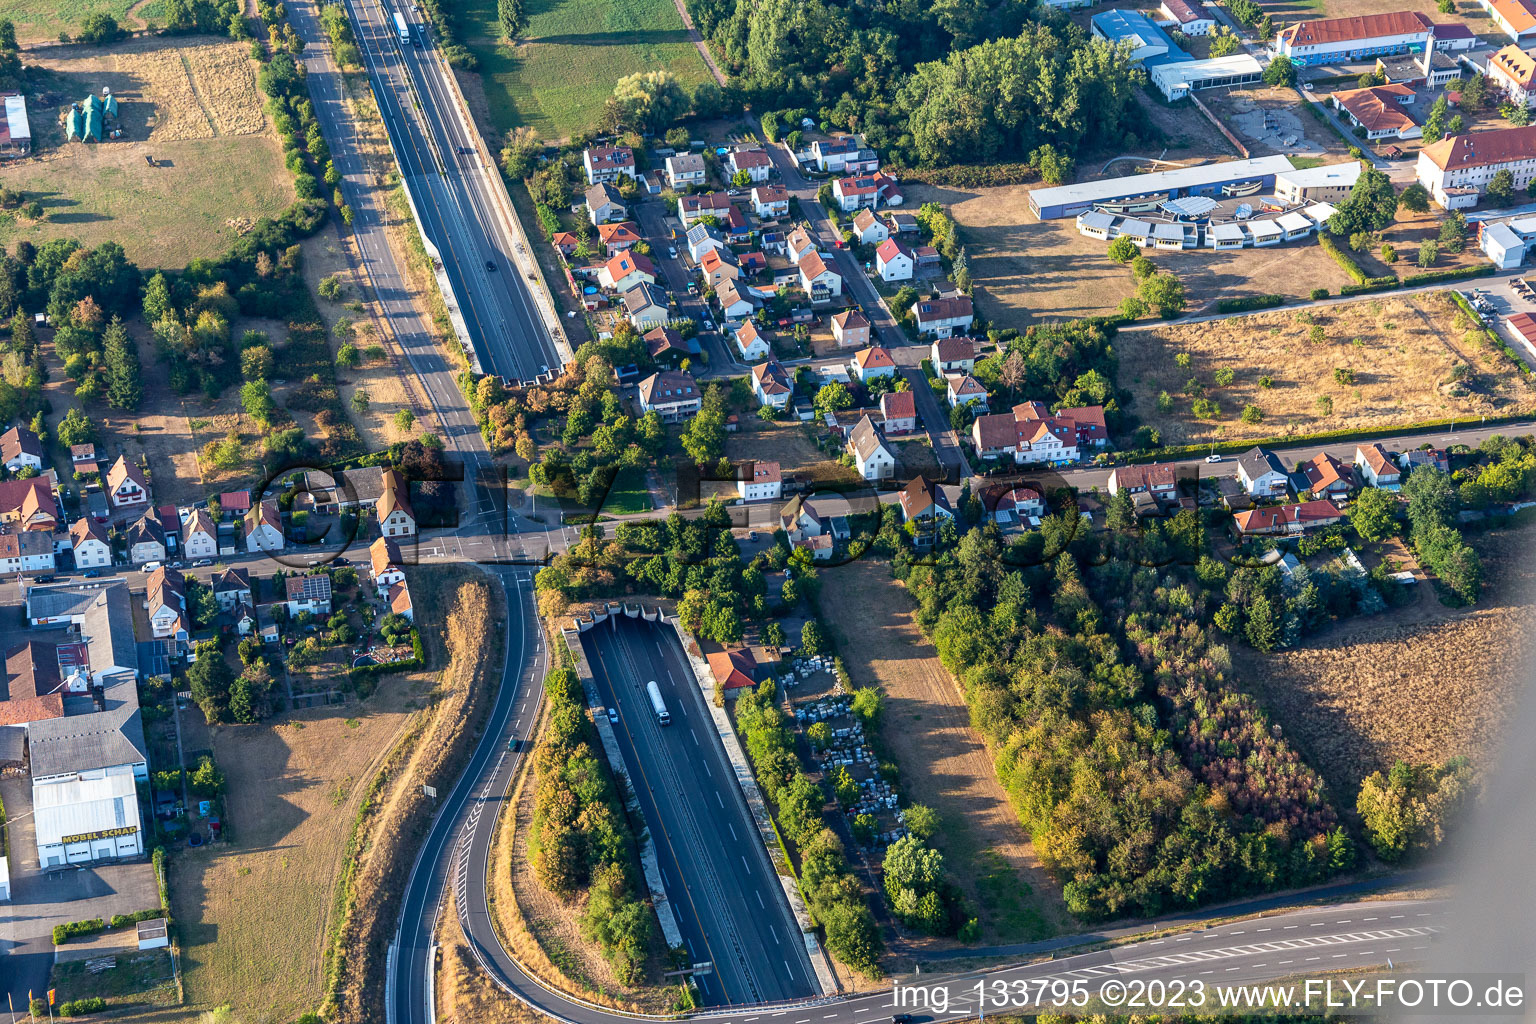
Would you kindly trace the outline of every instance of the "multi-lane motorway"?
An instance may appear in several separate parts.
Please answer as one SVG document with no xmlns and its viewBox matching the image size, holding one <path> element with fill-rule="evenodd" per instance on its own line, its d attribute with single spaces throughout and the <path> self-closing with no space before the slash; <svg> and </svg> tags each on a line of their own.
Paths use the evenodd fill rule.
<svg viewBox="0 0 1536 1024">
<path fill-rule="evenodd" d="M 655 624 L 619 616 L 583 635 L 596 687 L 606 706 L 616 710 L 614 731 L 654 839 L 664 882 L 692 961 L 713 963 L 713 973 L 699 976 L 701 1001 L 712 1004 L 776 1001 L 812 995 L 817 989 L 800 931 L 788 907 L 696 683 L 673 631 Z M 671 725 L 659 726 L 643 687 L 654 679 L 671 714 Z"/>
</svg>

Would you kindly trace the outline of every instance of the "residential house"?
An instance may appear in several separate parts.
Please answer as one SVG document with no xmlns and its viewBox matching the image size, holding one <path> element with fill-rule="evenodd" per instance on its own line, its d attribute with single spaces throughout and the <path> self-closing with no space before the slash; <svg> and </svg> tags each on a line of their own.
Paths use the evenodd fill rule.
<svg viewBox="0 0 1536 1024">
<path fill-rule="evenodd" d="M 724 164 L 726 172 L 734 179 L 736 174 L 745 171 L 753 184 L 767 181 L 772 171 L 772 162 L 768 153 L 760 147 L 737 146 L 725 157 Z"/>
<path fill-rule="evenodd" d="M 809 253 L 798 264 L 800 275 L 800 286 L 814 304 L 825 304 L 842 295 L 842 278 L 838 273 L 830 268 L 819 253 Z"/>
<path fill-rule="evenodd" d="M 805 538 L 820 536 L 829 529 L 830 523 L 819 514 L 812 504 L 801 496 L 797 496 L 789 501 L 780 511 L 778 517 L 778 524 L 793 544 Z"/>
<path fill-rule="evenodd" d="M 768 361 L 752 367 L 751 375 L 753 392 L 762 406 L 768 406 L 778 409 L 785 409 L 793 393 L 793 386 L 789 375 L 776 359 L 769 358 Z"/>
<path fill-rule="evenodd" d="M 52 534 L 57 530 L 59 523 L 59 510 L 49 473 L 42 477 L 0 481 L 0 523 L 11 524 L 23 530 Z"/>
<path fill-rule="evenodd" d="M 943 338 L 966 333 L 975 319 L 970 296 L 963 295 L 934 299 L 921 299 L 915 302 L 911 308 L 919 333 Z"/>
<path fill-rule="evenodd" d="M 755 671 L 756 667 L 755 661 L 747 648 L 737 647 L 732 649 L 713 652 L 706 654 L 706 660 L 718 686 L 723 690 L 732 690 L 756 685 Z"/>
<path fill-rule="evenodd" d="M 224 569 L 212 577 L 210 583 L 212 592 L 216 602 L 222 611 L 231 613 L 241 606 L 254 607 L 255 603 L 249 572 L 244 568 L 230 567 Z"/>
<path fill-rule="evenodd" d="M 667 323 L 670 317 L 669 306 L 666 293 L 653 284 L 643 282 L 623 293 L 622 301 L 626 317 L 637 330 L 643 332 Z"/>
<path fill-rule="evenodd" d="M 764 253 L 759 250 L 738 255 L 738 260 L 742 273 L 750 277 L 760 274 L 768 269 L 768 262 Z"/>
<path fill-rule="evenodd" d="M 71 462 L 71 472 L 77 476 L 84 477 L 100 475 L 99 465 L 97 461 L 95 445 L 88 442 L 70 447 Z"/>
<path fill-rule="evenodd" d="M 971 425 L 971 438 L 977 457 L 988 460 L 1010 457 L 1019 462 L 1020 425 L 1013 414 L 988 414 L 977 416 Z"/>
<path fill-rule="evenodd" d="M 1415 171 L 1418 181 L 1428 189 L 1437 202 L 1448 209 L 1475 205 L 1480 195 L 1499 171 L 1510 170 L 1516 192 L 1525 190 L 1536 176 L 1536 124 L 1447 137 L 1424 146 L 1420 151 Z"/>
<path fill-rule="evenodd" d="M 946 389 L 947 401 L 952 409 L 970 405 L 976 413 L 985 413 L 988 409 L 988 392 L 971 374 L 950 375 L 946 380 Z"/>
<path fill-rule="evenodd" d="M 223 513 L 229 513 L 235 516 L 242 516 L 252 508 L 252 493 L 248 488 L 234 491 L 221 493 L 217 502 L 219 510 Z"/>
<path fill-rule="evenodd" d="M 1237 476 L 1245 491 L 1251 496 L 1257 498 L 1274 498 L 1286 495 L 1289 485 L 1289 476 L 1279 458 L 1272 452 L 1261 447 L 1254 447 L 1237 458 Z"/>
<path fill-rule="evenodd" d="M 656 284 L 656 268 L 649 258 L 643 255 L 627 251 L 623 251 L 611 258 L 598 272 L 598 282 L 601 287 L 622 293 L 642 283 Z"/>
<path fill-rule="evenodd" d="M 1040 518 L 1047 513 L 1047 505 L 1041 492 L 1033 487 L 1021 485 L 998 495 L 992 505 L 993 518 L 1002 532 L 1007 533 L 1023 529 L 1026 525 L 1038 527 Z"/>
<path fill-rule="evenodd" d="M 17 573 L 50 572 L 56 568 L 55 549 L 51 537 L 38 531 L 19 530 L 9 525 L 0 526 L 0 573 Z"/>
<path fill-rule="evenodd" d="M 876 176 L 856 176 L 833 180 L 832 195 L 839 209 L 845 212 L 850 212 L 862 208 L 873 208 L 878 205 L 881 189 Z"/>
<path fill-rule="evenodd" d="M 706 166 L 702 155 L 690 152 L 678 154 L 666 158 L 664 168 L 668 183 L 674 189 L 681 190 L 689 187 L 702 185 L 706 180 Z"/>
<path fill-rule="evenodd" d="M 148 504 L 149 500 L 149 484 L 138 464 L 130 462 L 121 454 L 108 471 L 105 489 L 114 508 L 125 508 Z"/>
<path fill-rule="evenodd" d="M 1373 442 L 1367 445 L 1358 445 L 1356 449 L 1354 463 L 1366 485 L 1383 490 L 1396 491 L 1401 488 L 1402 474 L 1400 468 L 1387 451 L 1379 443 Z"/>
<path fill-rule="evenodd" d="M 896 365 L 888 350 L 880 346 L 872 346 L 855 352 L 849 364 L 850 373 L 860 381 L 866 383 L 876 377 L 895 377 L 897 373 Z"/>
<path fill-rule="evenodd" d="M 1423 125 L 1409 107 L 1416 101 L 1416 91 L 1410 86 L 1399 82 L 1385 85 L 1334 92 L 1329 96 L 1335 108 L 1342 111 L 1353 125 L 1365 131 L 1367 139 L 1375 140 L 1384 138 L 1407 139 L 1423 137 Z"/>
<path fill-rule="evenodd" d="M 725 192 L 711 192 L 703 195 L 688 195 L 680 197 L 678 203 L 678 218 L 684 226 L 691 226 L 704 217 L 714 217 L 724 223 L 732 206 L 731 197 Z"/>
<path fill-rule="evenodd" d="M 393 584 L 388 588 L 386 600 L 391 613 L 401 615 L 409 620 L 414 621 L 414 615 L 413 604 L 407 582 L 403 580 Z"/>
<path fill-rule="evenodd" d="M 738 493 L 743 500 L 750 501 L 777 499 L 781 498 L 782 484 L 781 468 L 779 462 L 765 462 L 759 461 L 746 464 L 740 469 L 742 474 L 737 481 Z"/>
<path fill-rule="evenodd" d="M 160 520 L 153 510 L 149 510 L 126 530 L 126 542 L 130 564 L 142 564 L 147 562 L 162 561 L 166 558 L 166 542 L 164 530 Z"/>
<path fill-rule="evenodd" d="M 930 245 L 919 245 L 912 248 L 916 271 L 920 273 L 937 268 L 941 265 L 941 257 L 937 249 Z"/>
<path fill-rule="evenodd" d="M 1344 512 L 1329 499 L 1317 499 L 1303 503 L 1261 507 L 1239 512 L 1234 515 L 1234 526 L 1241 536 L 1269 535 L 1296 535 L 1311 529 L 1336 524 L 1344 519 Z"/>
<path fill-rule="evenodd" d="M 859 421 L 850 433 L 846 445 L 855 460 L 855 468 L 862 479 L 869 480 L 887 479 L 894 474 L 895 457 L 870 417 L 866 413 Z"/>
<path fill-rule="evenodd" d="M 386 594 L 391 586 L 404 580 L 401 555 L 397 545 L 392 539 L 380 536 L 369 546 L 370 566 L 374 584 L 380 595 Z"/>
<path fill-rule="evenodd" d="M 626 147 L 594 146 L 583 151 L 583 164 L 588 184 L 593 185 L 608 182 L 615 182 L 622 177 L 637 178 L 636 164 L 632 148 Z"/>
<path fill-rule="evenodd" d="M 847 310 L 831 317 L 831 330 L 835 341 L 841 348 L 864 347 L 868 346 L 870 339 L 870 321 L 858 310 Z"/>
<path fill-rule="evenodd" d="M 773 220 L 788 215 L 790 197 L 787 189 L 780 185 L 760 185 L 753 188 L 751 194 L 753 208 L 758 217 L 763 220 Z"/>
<path fill-rule="evenodd" d="M 218 528 L 213 518 L 205 508 L 193 508 L 188 511 L 182 520 L 181 554 L 190 559 L 212 558 L 218 556 Z"/>
<path fill-rule="evenodd" d="M 701 407 L 701 393 L 694 379 L 690 374 L 679 371 L 663 371 L 653 374 L 641 381 L 638 389 L 643 412 L 656 411 L 665 422 L 678 422 L 696 414 Z"/>
<path fill-rule="evenodd" d="M 915 547 L 921 549 L 931 547 L 936 540 L 939 527 L 946 522 L 954 522 L 954 511 L 942 485 L 930 483 L 921 475 L 912 480 L 898 494 L 898 503 L 902 513 L 903 523 L 912 525 L 911 534 Z"/>
<path fill-rule="evenodd" d="M 669 363 L 675 365 L 685 358 L 693 358 L 699 354 L 701 348 L 696 340 L 684 340 L 678 331 L 671 327 L 656 327 L 645 333 L 642 338 L 646 343 L 648 353 L 652 359 L 660 363 Z"/>
<path fill-rule="evenodd" d="M 387 470 L 383 473 L 385 485 L 384 490 L 374 508 L 381 535 L 387 537 L 399 537 L 412 536 L 417 533 L 417 525 L 413 510 L 409 502 L 408 484 L 402 474 L 393 470 Z"/>
<path fill-rule="evenodd" d="M 905 391 L 888 391 L 881 395 L 880 406 L 883 419 L 883 431 L 888 436 L 903 435 L 917 430 L 917 417 L 915 395 L 909 390 Z"/>
<path fill-rule="evenodd" d="M 278 551 L 285 547 L 285 537 L 279 507 L 276 500 L 269 499 L 260 501 L 246 514 L 243 521 L 244 543 L 247 552 Z"/>
<path fill-rule="evenodd" d="M 792 265 L 798 265 L 800 261 L 808 256 L 817 252 L 817 248 L 805 226 L 798 226 L 788 234 L 786 241 L 786 257 Z"/>
<path fill-rule="evenodd" d="M 319 572 L 301 576 L 289 576 L 285 581 L 285 591 L 286 605 L 289 615 L 295 617 L 306 612 L 312 615 L 329 615 L 331 611 L 332 587 L 328 572 Z"/>
<path fill-rule="evenodd" d="M 1333 497 L 1347 495 L 1354 485 L 1354 475 L 1351 467 L 1326 452 L 1322 452 L 1302 465 L 1301 473 L 1306 483 L 1306 491 L 1314 497 Z"/>
<path fill-rule="evenodd" d="M 960 336 L 952 336 L 945 338 L 936 339 L 930 346 L 930 362 L 934 373 L 943 376 L 958 373 L 970 373 L 974 369 L 975 357 L 975 345 L 971 338 Z"/>
<path fill-rule="evenodd" d="M 755 323 L 747 319 L 735 330 L 734 339 L 742 360 L 751 363 L 770 357 L 771 348 Z"/>
<path fill-rule="evenodd" d="M 911 279 L 914 274 L 915 263 L 912 250 L 896 238 L 888 238 L 876 249 L 875 260 L 875 269 L 883 281 L 889 283 Z"/>
<path fill-rule="evenodd" d="M 1214 29 L 1216 22 L 1204 5 L 1197 0 L 1164 0 L 1158 10 L 1166 19 L 1165 24 L 1170 24 L 1183 35 L 1191 37 L 1209 34 Z"/>
<path fill-rule="evenodd" d="M 179 571 L 162 565 L 146 578 L 146 598 L 144 603 L 153 636 L 157 638 L 175 637 L 178 633 L 189 636 L 192 629 L 192 620 L 187 604 L 185 579 Z"/>
<path fill-rule="evenodd" d="M 879 167 L 878 155 L 865 145 L 862 138 L 852 135 L 843 135 L 811 143 L 811 153 L 818 170 L 823 172 L 853 174 L 875 172 Z"/>
<path fill-rule="evenodd" d="M 161 505 L 155 510 L 155 514 L 159 520 L 165 535 L 166 552 L 169 557 L 179 557 L 182 543 L 182 527 L 179 510 L 174 504 Z"/>
<path fill-rule="evenodd" d="M 1109 442 L 1104 410 L 1102 406 L 1060 408 L 1053 418 L 1070 425 L 1074 432 L 1079 448 L 1103 447 Z M 1014 415 L 1022 420 L 1047 418 L 1049 414 L 1043 403 L 1035 401 L 1023 403 L 1014 407 Z"/>
<path fill-rule="evenodd" d="M 598 238 L 606 256 L 610 259 L 622 252 L 629 249 L 642 240 L 638 227 L 633 221 L 620 221 L 622 222 L 602 224 L 598 226 Z"/>
<path fill-rule="evenodd" d="M 628 216 L 627 206 L 617 188 L 608 183 L 594 184 L 586 190 L 585 199 L 589 220 L 595 225 L 625 220 Z"/>
<path fill-rule="evenodd" d="M 44 450 L 41 442 L 35 433 L 23 426 L 15 426 L 0 435 L 0 463 L 12 473 L 19 473 L 26 468 L 41 472 L 44 459 Z"/>
<path fill-rule="evenodd" d="M 1058 465 L 1077 461 L 1081 454 L 1074 423 L 1055 417 L 1048 417 L 1040 419 L 1023 419 L 1013 415 L 1017 437 L 1014 458 L 1018 464 L 1041 464 Z"/>
<path fill-rule="evenodd" d="M 1488 59 L 1486 74 L 1489 84 L 1510 103 L 1518 107 L 1529 108 L 1536 97 L 1536 58 L 1515 44 L 1509 44 Z"/>
<path fill-rule="evenodd" d="M 886 224 L 882 221 L 868 208 L 861 208 L 855 215 L 852 221 L 852 231 L 857 242 L 864 245 L 881 246 L 890 236 L 890 231 Z"/>
<path fill-rule="evenodd" d="M 1152 463 L 1117 467 L 1111 474 L 1108 481 L 1110 495 L 1117 496 L 1123 491 L 1129 494 L 1138 514 L 1148 514 L 1178 503 L 1178 486 L 1177 469 L 1173 464 L 1161 463 Z"/>
<path fill-rule="evenodd" d="M 562 231 L 554 233 L 551 237 L 551 245 L 564 257 L 571 258 L 580 245 L 580 240 L 578 236 L 571 232 Z"/>
<path fill-rule="evenodd" d="M 1398 464 L 1402 472 L 1404 483 L 1414 469 L 1425 466 L 1442 473 L 1450 473 L 1449 455 L 1446 449 L 1427 448 L 1405 451 L 1398 456 Z"/>
<path fill-rule="evenodd" d="M 698 265 L 706 288 L 717 288 L 725 281 L 737 281 L 741 275 L 741 270 L 734 254 L 729 249 L 711 249 L 705 252 Z"/>
<path fill-rule="evenodd" d="M 729 247 L 719 229 L 709 225 L 697 224 L 688 229 L 685 239 L 687 251 L 696 264 L 700 262 L 705 254 L 712 249 L 728 251 Z"/>
<path fill-rule="evenodd" d="M 893 234 L 916 234 L 920 232 L 920 226 L 915 214 L 905 212 L 887 211 L 886 216 L 886 222 Z"/>
<path fill-rule="evenodd" d="M 82 570 L 110 566 L 112 558 L 110 541 L 104 528 L 91 516 L 84 516 L 70 525 L 70 534 L 73 550 L 75 567 Z"/>
<path fill-rule="evenodd" d="M 750 317 L 760 304 L 756 291 L 734 280 L 726 279 L 716 289 L 715 297 L 720 307 L 722 318 L 728 320 L 736 320 Z"/>
</svg>

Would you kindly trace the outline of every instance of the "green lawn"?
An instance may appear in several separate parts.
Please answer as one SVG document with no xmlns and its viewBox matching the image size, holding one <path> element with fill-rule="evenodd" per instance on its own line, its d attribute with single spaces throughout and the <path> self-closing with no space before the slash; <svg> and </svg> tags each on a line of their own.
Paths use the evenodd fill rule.
<svg viewBox="0 0 1536 1024">
<path fill-rule="evenodd" d="M 104 11 L 115 17 L 121 25 L 128 27 L 141 27 L 139 20 L 128 15 L 136 0 L 0 0 L 0 18 L 9 18 L 15 24 L 18 38 L 23 43 L 56 38 L 60 31 L 67 31 L 72 35 L 79 31 L 86 16 L 97 11 Z"/>
<path fill-rule="evenodd" d="M 645 479 L 645 470 L 636 468 L 625 468 L 618 473 L 600 511 L 604 514 L 613 515 L 631 514 L 650 511 L 653 507 Z"/>
<path fill-rule="evenodd" d="M 668 70 L 687 86 L 706 80 L 710 73 L 693 45 L 671 0 L 528 0 L 529 28 L 524 42 L 514 49 L 497 41 L 496 0 L 468 0 L 457 9 L 457 22 L 467 45 L 477 56 L 493 124 L 498 133 L 526 124 L 552 142 L 593 127 L 616 80 L 635 71 Z"/>
</svg>

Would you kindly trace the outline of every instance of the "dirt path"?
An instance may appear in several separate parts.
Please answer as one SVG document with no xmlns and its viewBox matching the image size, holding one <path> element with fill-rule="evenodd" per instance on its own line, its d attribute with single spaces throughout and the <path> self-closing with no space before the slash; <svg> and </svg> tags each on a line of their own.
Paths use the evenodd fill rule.
<svg viewBox="0 0 1536 1024">
<path fill-rule="evenodd" d="M 726 85 L 726 77 L 717 65 L 701 34 L 696 28 L 687 9 L 683 0 L 672 0 L 687 30 L 690 39 L 718 84 L 722 86 Z"/>
<path fill-rule="evenodd" d="M 838 608 L 838 623 L 832 625 L 848 670 L 856 686 L 878 683 L 887 704 L 880 735 L 901 769 L 901 787 L 910 800 L 933 807 L 943 819 L 935 844 L 945 855 L 948 868 L 981 920 L 984 943 L 1044 939 L 1070 922 L 1057 885 L 1043 869 L 998 780 L 990 753 L 970 723 L 968 710 L 956 684 L 916 625 L 909 597 L 884 562 L 864 560 L 826 571 L 821 599 L 825 608 Z M 897 954 L 954 944 L 919 940 L 892 947 Z"/>
</svg>

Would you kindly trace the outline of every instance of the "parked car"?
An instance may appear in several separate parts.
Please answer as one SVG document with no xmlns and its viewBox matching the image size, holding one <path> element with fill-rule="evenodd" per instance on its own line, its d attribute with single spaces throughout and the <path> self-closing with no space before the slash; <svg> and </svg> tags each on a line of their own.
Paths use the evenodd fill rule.
<svg viewBox="0 0 1536 1024">
<path fill-rule="evenodd" d="M 210 559 L 199 559 L 192 563 L 192 568 L 198 568 L 211 566 L 214 562 Z"/>
<path fill-rule="evenodd" d="M 90 579 L 99 578 L 102 574 L 102 569 L 90 569 L 83 573 L 83 578 Z"/>
<path fill-rule="evenodd" d="M 1209 464 L 1220 463 L 1222 460 L 1222 456 L 1218 454 L 1211 454 L 1206 457 L 1204 461 Z"/>
<path fill-rule="evenodd" d="M 669 247 L 668 251 L 669 257 L 673 258 L 677 258 L 678 252 L 675 247 Z"/>
<path fill-rule="evenodd" d="M 143 573 L 151 573 L 161 568 L 162 567 L 162 563 L 158 561 L 151 561 L 143 564 L 140 568 Z"/>
</svg>

